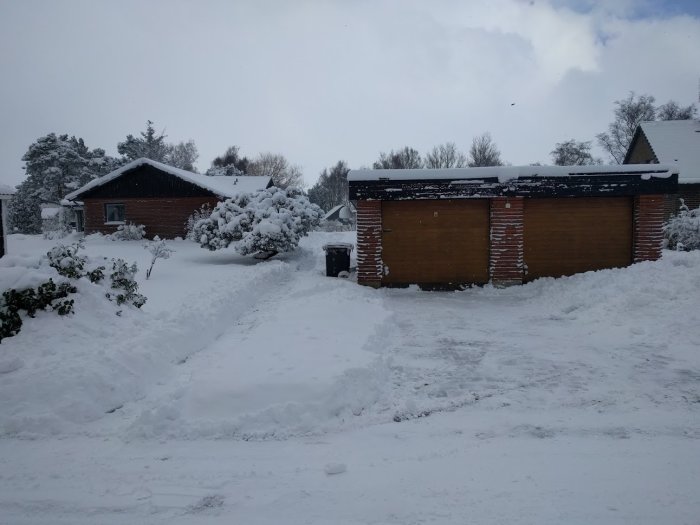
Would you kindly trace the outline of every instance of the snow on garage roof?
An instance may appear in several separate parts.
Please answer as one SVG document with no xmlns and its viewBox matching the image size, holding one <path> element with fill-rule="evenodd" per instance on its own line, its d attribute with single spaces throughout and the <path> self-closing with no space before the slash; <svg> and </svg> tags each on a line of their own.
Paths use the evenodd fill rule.
<svg viewBox="0 0 700 525">
<path fill-rule="evenodd" d="M 348 176 L 349 181 L 409 180 L 457 180 L 462 179 L 477 182 L 482 179 L 491 179 L 495 178 L 502 183 L 521 177 L 560 177 L 593 175 L 597 176 L 629 174 L 651 175 L 664 178 L 669 177 L 674 173 L 678 173 L 678 167 L 655 164 L 633 164 L 627 165 L 602 166 L 598 165 L 574 166 L 508 166 L 442 169 L 377 169 L 351 170 Z"/>
<path fill-rule="evenodd" d="M 672 121 L 653 121 L 643 122 L 639 125 L 649 143 L 658 162 L 664 164 L 675 166 L 679 169 L 679 182 L 693 182 L 700 183 L 700 120 L 674 120 Z"/>
<path fill-rule="evenodd" d="M 139 158 L 104 176 L 93 180 L 77 190 L 67 195 L 64 200 L 72 201 L 92 189 L 103 185 L 119 177 L 126 172 L 143 165 L 149 165 L 159 170 L 175 176 L 185 181 L 210 191 L 219 196 L 229 198 L 241 193 L 253 192 L 267 187 L 270 182 L 270 177 L 262 176 L 208 176 L 180 169 L 146 158 Z"/>
</svg>

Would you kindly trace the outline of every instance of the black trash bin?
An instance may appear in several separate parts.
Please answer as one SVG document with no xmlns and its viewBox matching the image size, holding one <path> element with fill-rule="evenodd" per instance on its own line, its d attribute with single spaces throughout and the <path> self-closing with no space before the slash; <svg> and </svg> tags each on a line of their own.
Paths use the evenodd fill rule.
<svg viewBox="0 0 700 525">
<path fill-rule="evenodd" d="M 350 266 L 350 254 L 354 247 L 353 243 L 333 243 L 322 246 L 326 253 L 326 276 L 337 277 L 342 272 L 349 272 Z"/>
</svg>

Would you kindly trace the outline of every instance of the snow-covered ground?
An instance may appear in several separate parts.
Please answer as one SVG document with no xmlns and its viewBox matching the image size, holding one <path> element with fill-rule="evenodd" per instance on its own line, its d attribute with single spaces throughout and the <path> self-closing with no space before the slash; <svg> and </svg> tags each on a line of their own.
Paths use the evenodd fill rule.
<svg viewBox="0 0 700 525">
<path fill-rule="evenodd" d="M 123 308 L 120 317 L 99 286 L 81 282 L 72 317 L 43 312 L 26 321 L 20 334 L 0 344 L 0 523 L 251 523 L 405 524 L 412 523 L 700 523 L 700 253 L 664 253 L 664 260 L 501 290 L 487 287 L 451 293 L 367 289 L 351 280 L 325 278 L 323 243 L 354 240 L 354 233 L 313 233 L 296 252 L 263 263 L 228 252 L 208 252 L 187 241 L 172 242 L 173 257 L 157 261 L 151 280 L 144 280 L 149 255 L 140 242 L 113 242 L 98 236 L 88 237 L 85 251 L 93 259 L 119 257 L 139 263 L 139 284 L 148 301 L 142 310 Z M 5 286 L 52 273 L 37 261 L 56 241 L 14 235 L 9 238 L 9 255 L 0 260 L 0 282 Z"/>
</svg>

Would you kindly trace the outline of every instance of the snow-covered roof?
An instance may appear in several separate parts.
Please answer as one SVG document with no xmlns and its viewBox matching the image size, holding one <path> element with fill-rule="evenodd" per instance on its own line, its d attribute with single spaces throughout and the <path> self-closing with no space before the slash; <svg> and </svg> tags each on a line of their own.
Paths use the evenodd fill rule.
<svg viewBox="0 0 700 525">
<path fill-rule="evenodd" d="M 149 165 L 161 171 L 168 173 L 188 182 L 210 191 L 219 196 L 229 198 L 242 193 L 253 192 L 267 187 L 270 182 L 270 177 L 262 176 L 208 176 L 180 169 L 146 158 L 139 158 L 104 176 L 91 181 L 79 189 L 67 195 L 65 200 L 72 201 L 88 191 L 105 184 L 119 177 L 123 174 L 140 166 Z"/>
<path fill-rule="evenodd" d="M 59 207 L 45 207 L 41 209 L 41 218 L 44 219 L 51 219 L 53 218 L 59 213 L 60 209 Z"/>
<path fill-rule="evenodd" d="M 574 166 L 508 166 L 442 169 L 366 169 L 349 171 L 348 181 L 410 180 L 468 180 L 472 182 L 477 182 L 482 179 L 491 179 L 496 178 L 502 183 L 521 177 L 561 177 L 590 175 L 603 176 L 611 176 L 623 174 L 651 174 L 655 177 L 666 178 L 679 171 L 677 167 L 658 164 L 632 164 L 608 166 L 598 165 Z"/>
<path fill-rule="evenodd" d="M 679 169 L 679 182 L 693 183 L 700 183 L 700 120 L 673 120 L 671 121 L 657 121 L 641 122 L 640 127 L 647 139 L 659 163 L 675 166 Z"/>
<path fill-rule="evenodd" d="M 348 205 L 344 204 L 339 204 L 331 209 L 325 214 L 324 219 L 327 220 L 345 219 L 347 220 L 352 219 L 353 215 L 353 210 Z"/>
<path fill-rule="evenodd" d="M 13 195 L 15 194 L 16 190 L 10 186 L 5 184 L 0 184 L 0 199 L 8 199 Z"/>
</svg>

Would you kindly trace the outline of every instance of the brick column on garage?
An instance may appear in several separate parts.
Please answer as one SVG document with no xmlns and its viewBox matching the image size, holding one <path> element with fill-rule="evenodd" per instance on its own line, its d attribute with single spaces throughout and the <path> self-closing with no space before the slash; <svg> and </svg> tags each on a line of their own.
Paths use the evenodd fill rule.
<svg viewBox="0 0 700 525">
<path fill-rule="evenodd" d="M 371 201 L 365 200 L 359 200 L 356 207 L 357 213 L 357 279 L 359 284 L 375 287 L 381 286 L 383 265 L 381 260 L 382 226 L 382 214 L 381 201 L 375 200 Z"/>
<path fill-rule="evenodd" d="M 523 280 L 524 225 L 524 197 L 498 197 L 490 200 L 490 266 L 489 270 L 491 282 L 496 286 L 505 286 L 522 284 Z"/>
<path fill-rule="evenodd" d="M 665 195 L 639 195 L 634 198 L 634 217 L 633 262 L 650 261 L 658 260 L 661 256 L 663 237 Z"/>
</svg>

